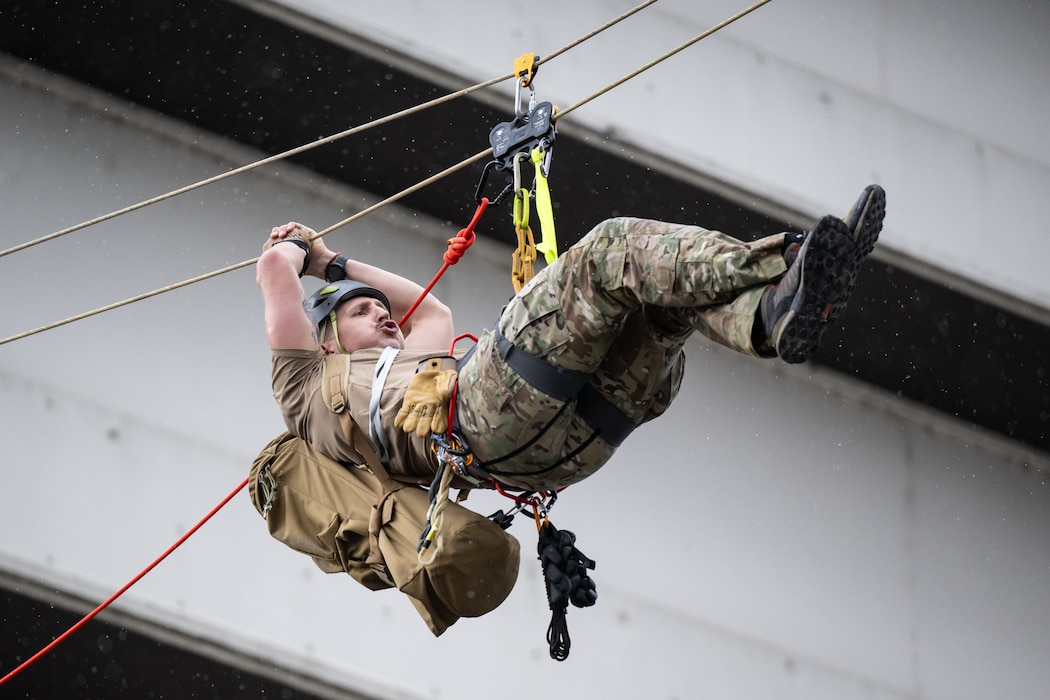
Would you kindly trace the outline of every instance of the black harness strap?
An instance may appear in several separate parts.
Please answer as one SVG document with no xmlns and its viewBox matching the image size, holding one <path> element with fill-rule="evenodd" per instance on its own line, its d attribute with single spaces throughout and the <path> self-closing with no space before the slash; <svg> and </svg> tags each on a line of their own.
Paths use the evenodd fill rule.
<svg viewBox="0 0 1050 700">
<path fill-rule="evenodd" d="M 567 402 L 576 401 L 576 412 L 603 440 L 616 447 L 620 446 L 637 425 L 589 383 L 593 375 L 556 366 L 517 347 L 501 333 L 497 325 L 493 329 L 499 355 L 518 375 L 533 387 L 557 400 Z M 458 363 L 460 369 L 473 354 L 476 345 Z"/>
<path fill-rule="evenodd" d="M 495 327 L 496 346 L 502 358 L 515 372 L 536 389 L 558 400 L 568 402 L 576 399 L 582 389 L 587 383 L 592 375 L 586 373 L 570 370 L 554 365 L 519 348 L 503 336 L 499 328 Z"/>
<path fill-rule="evenodd" d="M 582 389 L 577 399 L 576 411 L 579 416 L 598 432 L 602 439 L 618 448 L 637 426 L 630 418 L 621 411 L 604 396 L 591 384 L 587 384 Z"/>
</svg>

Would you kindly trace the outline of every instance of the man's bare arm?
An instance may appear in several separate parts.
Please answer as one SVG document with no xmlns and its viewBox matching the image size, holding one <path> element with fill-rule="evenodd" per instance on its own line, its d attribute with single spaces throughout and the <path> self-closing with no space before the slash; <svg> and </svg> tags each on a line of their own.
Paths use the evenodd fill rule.
<svg viewBox="0 0 1050 700">
<path fill-rule="evenodd" d="M 304 292 L 298 276 L 306 256 L 306 252 L 295 244 L 283 243 L 271 247 L 263 252 L 257 264 L 257 282 L 263 297 L 265 322 L 268 341 L 271 349 L 314 349 L 320 347 L 316 333 L 303 308 Z M 280 229 L 275 228 L 272 237 Z"/>
<path fill-rule="evenodd" d="M 267 310 L 267 327 L 272 349 L 275 337 L 294 344 L 280 347 L 310 349 L 316 347 L 318 342 L 302 308 L 303 296 L 297 273 L 302 269 L 304 252 L 296 246 L 284 244 L 274 246 L 265 252 L 259 263 L 259 278 Z M 427 294 L 402 328 L 407 348 L 445 350 L 449 347 L 454 336 L 454 323 L 451 310 L 431 294 Z M 381 290 L 388 298 L 394 320 L 399 321 L 422 294 L 423 287 L 399 275 L 354 259 L 349 259 L 344 268 L 347 277 Z M 325 269 L 337 254 L 326 247 L 323 239 L 314 238 L 311 243 L 309 267 L 304 274 L 325 280 Z M 272 289 L 274 312 L 272 321 L 267 290 L 263 285 L 263 277 L 272 274 L 285 282 L 290 273 L 294 285 L 288 285 L 287 293 L 278 289 Z M 306 337 L 298 323 L 284 317 L 285 313 L 291 314 L 290 298 L 294 287 L 298 287 L 297 307 L 306 329 Z M 312 237 L 315 232 L 294 222 L 272 229 L 271 238 L 277 239 L 285 237 L 298 226 Z M 289 267 L 274 264 L 272 269 L 266 256 L 276 250 L 289 249 L 281 252 L 283 260 L 289 263 Z"/>
</svg>

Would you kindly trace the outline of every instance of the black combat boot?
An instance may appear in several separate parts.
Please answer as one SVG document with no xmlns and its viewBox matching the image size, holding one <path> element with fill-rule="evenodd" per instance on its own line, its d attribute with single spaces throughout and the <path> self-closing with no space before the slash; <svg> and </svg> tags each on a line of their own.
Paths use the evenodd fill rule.
<svg viewBox="0 0 1050 700">
<path fill-rule="evenodd" d="M 768 339 L 779 357 L 789 363 L 805 362 L 816 350 L 834 306 L 840 304 L 844 308 L 853 282 L 856 260 L 853 238 L 845 222 L 832 216 L 825 216 L 803 242 L 793 263 L 778 283 L 767 288 L 760 305 L 760 317 Z"/>
</svg>

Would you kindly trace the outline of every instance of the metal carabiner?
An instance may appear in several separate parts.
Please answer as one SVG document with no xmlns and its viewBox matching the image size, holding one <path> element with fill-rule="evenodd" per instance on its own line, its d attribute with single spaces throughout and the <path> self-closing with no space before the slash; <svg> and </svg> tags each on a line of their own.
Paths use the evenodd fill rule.
<svg viewBox="0 0 1050 700">
<path fill-rule="evenodd" d="M 521 179 L 522 181 L 521 170 L 521 165 L 522 161 L 529 157 L 529 153 L 523 151 L 516 154 L 513 159 L 513 185 L 515 193 L 516 193 L 522 190 Z"/>
<path fill-rule="evenodd" d="M 538 532 L 542 531 L 542 528 L 549 523 L 548 510 L 544 504 L 544 499 L 537 495 L 530 499 L 530 504 L 533 510 L 533 514 L 536 524 Z"/>
<path fill-rule="evenodd" d="M 535 108 L 536 102 L 535 88 L 530 84 L 527 86 L 530 92 L 529 103 L 529 107 L 527 110 L 522 108 L 522 89 L 524 87 L 519 81 L 516 86 L 515 95 L 515 115 L 518 120 L 524 120 L 530 111 Z"/>
<path fill-rule="evenodd" d="M 535 91 L 532 82 L 538 70 L 538 57 L 533 53 L 526 53 L 515 59 L 513 69 L 516 80 L 515 101 L 515 114 L 518 119 L 524 118 L 529 113 L 521 108 L 521 90 L 524 86 L 530 89 L 529 112 L 535 107 Z"/>
<path fill-rule="evenodd" d="M 265 520 L 269 512 L 272 508 L 277 490 L 277 484 L 275 479 L 272 475 L 269 463 L 259 471 L 257 478 L 257 482 L 262 492 L 263 497 L 262 516 Z"/>
</svg>

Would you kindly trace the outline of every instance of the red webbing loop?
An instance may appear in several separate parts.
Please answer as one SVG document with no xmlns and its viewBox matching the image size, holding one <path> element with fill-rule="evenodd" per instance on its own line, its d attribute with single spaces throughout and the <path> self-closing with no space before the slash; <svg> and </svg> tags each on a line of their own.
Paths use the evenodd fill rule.
<svg viewBox="0 0 1050 700">
<path fill-rule="evenodd" d="M 454 383 L 450 399 L 448 415 L 448 426 L 447 437 L 451 442 L 453 435 L 453 431 L 455 419 L 455 412 L 456 402 L 458 395 L 458 376 L 456 382 Z M 469 338 L 476 344 L 478 340 L 477 336 L 469 333 L 464 333 L 454 338 L 449 349 L 449 356 L 454 354 L 456 344 L 462 339 Z"/>
<path fill-rule="evenodd" d="M 467 227 L 461 230 L 456 237 L 448 239 L 448 248 L 443 257 L 445 263 L 398 323 L 401 327 L 407 320 L 430 292 L 449 266 L 457 263 L 476 239 L 474 230 L 481 216 L 488 207 L 489 199 L 482 197 L 473 217 Z"/>
</svg>

